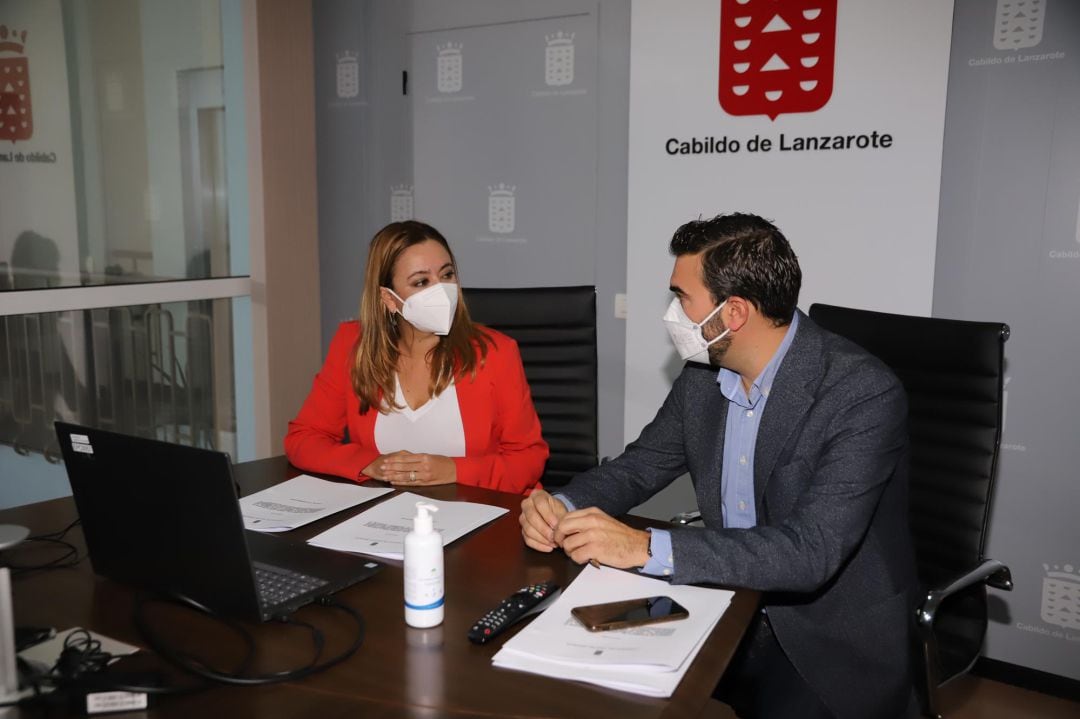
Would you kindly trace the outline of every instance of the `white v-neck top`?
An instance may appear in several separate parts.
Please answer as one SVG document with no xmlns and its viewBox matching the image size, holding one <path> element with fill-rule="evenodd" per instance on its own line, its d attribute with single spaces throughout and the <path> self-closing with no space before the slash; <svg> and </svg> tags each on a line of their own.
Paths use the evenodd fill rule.
<svg viewBox="0 0 1080 719">
<path fill-rule="evenodd" d="M 382 455 L 402 450 L 453 457 L 465 457 L 465 434 L 455 384 L 451 383 L 441 394 L 428 400 L 425 404 L 415 410 L 411 409 L 406 402 L 399 381 L 395 378 L 395 401 L 402 409 L 392 411 L 388 414 L 379 413 L 375 419 L 374 438 L 376 447 Z"/>
</svg>

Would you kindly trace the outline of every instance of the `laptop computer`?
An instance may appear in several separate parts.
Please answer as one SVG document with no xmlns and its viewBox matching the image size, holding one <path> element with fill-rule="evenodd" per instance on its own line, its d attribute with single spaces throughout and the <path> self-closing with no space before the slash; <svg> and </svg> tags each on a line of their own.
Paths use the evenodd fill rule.
<svg viewBox="0 0 1080 719">
<path fill-rule="evenodd" d="M 224 453 L 58 422 L 55 425 L 94 572 L 102 576 L 168 595 L 185 596 L 227 616 L 264 621 L 287 615 L 300 607 L 371 576 L 382 567 L 375 561 L 245 530 L 229 457 Z"/>
</svg>

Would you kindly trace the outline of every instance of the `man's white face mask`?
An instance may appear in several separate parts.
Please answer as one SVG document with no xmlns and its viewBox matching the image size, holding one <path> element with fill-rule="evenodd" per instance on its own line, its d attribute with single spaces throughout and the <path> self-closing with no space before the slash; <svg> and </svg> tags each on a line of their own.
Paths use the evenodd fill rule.
<svg viewBox="0 0 1080 719">
<path fill-rule="evenodd" d="M 447 335 L 450 330 L 458 302 L 459 291 L 457 283 L 437 283 L 414 294 L 404 300 L 391 289 L 387 288 L 395 297 L 404 303 L 399 313 L 419 331 L 430 332 L 439 335 Z"/>
<path fill-rule="evenodd" d="M 694 323 L 685 313 L 677 296 L 672 301 L 664 315 L 663 320 L 673 343 L 681 358 L 686 361 L 709 363 L 708 348 L 725 337 L 731 330 L 727 329 L 711 340 L 707 340 L 703 337 L 702 328 L 707 322 L 719 312 L 726 302 L 722 302 L 699 323 Z"/>
</svg>

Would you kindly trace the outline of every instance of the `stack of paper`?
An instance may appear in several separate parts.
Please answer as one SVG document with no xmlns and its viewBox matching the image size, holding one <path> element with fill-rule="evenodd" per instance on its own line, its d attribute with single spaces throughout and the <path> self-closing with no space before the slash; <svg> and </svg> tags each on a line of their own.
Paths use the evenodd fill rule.
<svg viewBox="0 0 1080 719">
<path fill-rule="evenodd" d="M 442 534 L 443 546 L 506 513 L 508 509 L 477 503 L 441 501 L 406 492 L 392 498 L 308 540 L 311 545 L 341 551 L 356 552 L 398 560 L 403 558 L 405 535 L 412 530 L 417 502 L 426 502 L 439 508 L 433 515 L 434 527 Z"/>
<path fill-rule="evenodd" d="M 493 658 L 494 665 L 558 678 L 578 680 L 648 696 L 670 697 L 708 636 L 730 603 L 733 591 L 676 585 L 630 572 L 587 566 L 551 607 L 521 632 L 506 643 Z M 570 612 L 572 607 L 643 597 L 668 595 L 689 610 L 687 619 L 620 630 L 589 632 Z"/>
<path fill-rule="evenodd" d="M 391 492 L 390 488 L 372 488 L 330 481 L 307 475 L 300 475 L 294 478 L 243 498 L 239 501 L 245 529 L 266 532 L 279 532 L 291 530 Z"/>
</svg>

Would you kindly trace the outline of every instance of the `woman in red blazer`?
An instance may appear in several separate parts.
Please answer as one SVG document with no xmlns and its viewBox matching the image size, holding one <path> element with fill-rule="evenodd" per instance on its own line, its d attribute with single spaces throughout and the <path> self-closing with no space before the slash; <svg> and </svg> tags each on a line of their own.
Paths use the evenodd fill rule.
<svg viewBox="0 0 1080 719">
<path fill-rule="evenodd" d="M 298 468 L 362 481 L 371 477 L 405 487 L 456 482 L 523 494 L 537 485 L 548 454 L 515 341 L 503 334 L 472 323 L 456 282 L 456 265 L 446 239 L 435 229 L 417 221 L 390 224 L 374 236 L 369 250 L 359 321 L 343 322 L 332 340 L 328 355 L 298 415 L 290 424 L 284 447 L 290 462 Z"/>
</svg>

